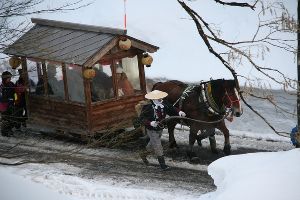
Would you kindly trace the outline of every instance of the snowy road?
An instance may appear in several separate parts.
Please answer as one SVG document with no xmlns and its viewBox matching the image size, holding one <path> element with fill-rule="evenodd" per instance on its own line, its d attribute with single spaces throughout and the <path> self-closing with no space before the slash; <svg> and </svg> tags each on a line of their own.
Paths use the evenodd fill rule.
<svg viewBox="0 0 300 200">
<path fill-rule="evenodd" d="M 43 168 L 33 164 L 28 164 L 19 166 L 18 168 L 28 168 L 28 165 L 30 170 L 21 175 L 26 176 L 34 174 L 37 180 L 42 179 L 37 177 L 47 177 L 48 182 L 44 183 L 49 187 L 54 189 L 59 190 L 61 186 L 69 188 L 61 190 L 64 194 L 66 190 L 73 194 L 77 190 L 79 196 L 94 196 L 105 195 L 104 191 L 101 192 L 77 186 L 77 188 L 74 192 L 74 183 L 70 183 L 66 182 L 64 176 L 69 176 L 83 180 L 94 181 L 107 181 L 111 184 L 122 188 L 127 187 L 138 189 L 144 189 L 162 192 L 172 194 L 181 194 L 187 196 L 196 197 L 201 194 L 206 193 L 215 189 L 212 178 L 207 174 L 207 165 L 225 155 L 220 151 L 217 155 L 210 152 L 207 141 L 203 140 L 203 147 L 196 147 L 197 156 L 200 158 L 197 164 L 189 164 L 186 155 L 187 142 L 185 139 L 188 133 L 179 131 L 176 135 L 180 148 L 175 150 L 166 150 L 166 162 L 173 168 L 169 171 L 163 172 L 158 167 L 157 161 L 154 157 L 150 158 L 150 166 L 143 165 L 138 156 L 138 148 L 115 149 L 99 148 L 91 148 L 87 145 L 46 137 L 42 135 L 37 135 L 25 133 L 15 133 L 14 137 L 8 138 L 0 137 L 0 154 L 4 157 L 18 157 L 8 160 L 15 162 L 19 160 L 25 160 L 44 163 Z M 292 146 L 287 142 L 273 142 L 260 139 L 254 139 L 243 137 L 235 137 L 231 136 L 232 149 L 232 153 L 237 154 L 264 151 L 275 151 L 292 149 Z M 223 137 L 218 135 L 217 138 L 218 149 L 222 149 Z M 56 174 L 56 180 L 51 179 L 54 170 Z M 57 181 L 58 173 L 62 178 Z M 163 138 L 167 139 L 167 134 L 164 134 Z"/>
</svg>

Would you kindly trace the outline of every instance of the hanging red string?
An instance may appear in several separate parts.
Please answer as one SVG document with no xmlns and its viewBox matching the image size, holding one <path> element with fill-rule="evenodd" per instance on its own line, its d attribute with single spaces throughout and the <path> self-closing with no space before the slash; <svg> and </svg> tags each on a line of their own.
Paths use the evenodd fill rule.
<svg viewBox="0 0 300 200">
<path fill-rule="evenodd" d="M 128 0 L 124 0 L 124 28 L 126 31 L 127 27 L 127 22 L 126 9 L 126 1 Z"/>
</svg>

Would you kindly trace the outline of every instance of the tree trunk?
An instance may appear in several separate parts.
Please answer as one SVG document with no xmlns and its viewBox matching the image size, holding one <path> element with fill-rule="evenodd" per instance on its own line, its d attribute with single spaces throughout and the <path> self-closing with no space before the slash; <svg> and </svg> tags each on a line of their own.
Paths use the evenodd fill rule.
<svg viewBox="0 0 300 200">
<path fill-rule="evenodd" d="M 299 148 L 300 140 L 300 107 L 300 54 L 299 50 L 300 44 L 300 34 L 299 17 L 300 19 L 299 10 L 299 2 L 298 0 L 297 11 L 298 18 L 297 29 L 297 39 L 298 43 L 297 54 L 297 71 L 298 77 L 297 94 L 297 116 L 298 132 L 296 136 L 297 141 L 298 143 L 297 147 Z"/>
</svg>

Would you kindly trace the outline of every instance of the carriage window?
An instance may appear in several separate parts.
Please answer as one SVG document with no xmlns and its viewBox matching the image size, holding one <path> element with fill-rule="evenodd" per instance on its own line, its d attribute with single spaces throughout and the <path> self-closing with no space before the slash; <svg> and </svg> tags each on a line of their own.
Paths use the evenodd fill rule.
<svg viewBox="0 0 300 200">
<path fill-rule="evenodd" d="M 138 60 L 136 55 L 135 57 L 131 58 L 128 57 L 118 61 L 116 61 L 116 76 L 118 87 L 118 96 L 126 96 L 134 94 L 136 92 L 141 90 L 140 80 L 139 75 Z"/>
<path fill-rule="evenodd" d="M 66 72 L 68 87 L 68 93 L 70 101 L 78 102 L 80 103 L 84 103 L 85 101 L 84 87 L 82 73 L 82 67 L 74 65 L 66 65 Z"/>
<path fill-rule="evenodd" d="M 27 58 L 27 63 L 28 79 L 30 85 L 29 90 L 30 88 L 30 93 L 35 93 L 37 89 L 38 81 L 42 78 L 41 63 L 39 62 L 32 61 L 28 59 Z"/>
<path fill-rule="evenodd" d="M 112 65 L 112 61 L 105 61 L 107 62 L 102 62 L 95 64 L 93 68 L 96 72 L 96 76 L 92 79 L 91 85 L 92 101 L 94 102 L 113 98 L 114 96 L 113 86 L 112 73 L 111 67 Z"/>
<path fill-rule="evenodd" d="M 47 63 L 46 67 L 47 69 L 48 87 L 48 92 L 49 96 L 54 97 L 59 99 L 63 99 L 65 98 L 64 93 L 64 86 L 62 70 L 62 66 L 60 65 L 55 64 L 51 63 Z"/>
</svg>

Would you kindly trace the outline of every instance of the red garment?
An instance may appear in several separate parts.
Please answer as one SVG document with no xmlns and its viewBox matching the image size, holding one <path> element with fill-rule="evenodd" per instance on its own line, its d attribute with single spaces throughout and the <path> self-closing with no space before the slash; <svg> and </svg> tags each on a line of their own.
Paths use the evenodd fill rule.
<svg viewBox="0 0 300 200">
<path fill-rule="evenodd" d="M 118 89 L 121 89 L 125 96 L 129 95 L 134 94 L 134 89 L 133 87 L 127 78 L 121 78 L 118 82 Z"/>
</svg>

